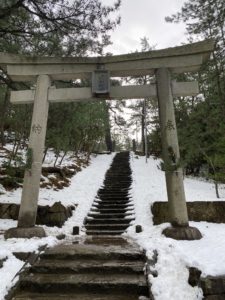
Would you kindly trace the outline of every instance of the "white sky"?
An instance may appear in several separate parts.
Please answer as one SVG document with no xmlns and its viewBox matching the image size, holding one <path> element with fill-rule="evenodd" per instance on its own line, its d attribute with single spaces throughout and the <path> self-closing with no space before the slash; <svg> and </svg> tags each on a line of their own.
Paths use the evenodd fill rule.
<svg viewBox="0 0 225 300">
<path fill-rule="evenodd" d="M 111 34 L 113 45 L 106 48 L 106 51 L 115 54 L 129 53 L 137 50 L 141 51 L 140 40 L 144 36 L 148 38 L 150 45 L 156 45 L 157 50 L 158 49 L 176 46 L 186 41 L 184 24 L 173 24 L 165 22 L 165 17 L 177 12 L 186 0 L 122 0 L 122 3 L 120 11 L 121 19 L 121 25 Z M 102 4 L 112 4 L 114 0 L 102 0 Z"/>
</svg>

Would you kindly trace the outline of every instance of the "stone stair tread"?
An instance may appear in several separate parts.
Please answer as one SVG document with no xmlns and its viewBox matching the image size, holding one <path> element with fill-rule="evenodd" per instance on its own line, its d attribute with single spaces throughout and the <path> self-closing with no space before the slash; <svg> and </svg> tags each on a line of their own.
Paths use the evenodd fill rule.
<svg viewBox="0 0 225 300">
<path fill-rule="evenodd" d="M 110 198 L 108 199 L 97 199 L 92 203 L 96 204 L 100 204 L 115 205 L 119 205 L 117 204 L 124 205 L 130 205 L 134 203 L 129 199 L 125 200 L 127 199 L 115 199 L 117 200 Z"/>
<path fill-rule="evenodd" d="M 93 204 L 96 208 L 96 206 L 99 207 L 112 207 L 116 208 L 123 207 L 133 207 L 133 204 L 131 203 L 109 203 L 102 201 L 103 202 L 93 203 Z"/>
<path fill-rule="evenodd" d="M 66 269 L 72 272 L 81 272 L 87 270 L 86 271 L 99 269 L 98 270 L 105 273 L 108 270 L 113 271 L 111 272 L 120 271 L 126 273 L 130 270 L 132 272 L 143 272 L 144 266 L 144 261 L 134 261 L 130 260 L 126 261 L 116 260 L 110 260 L 106 261 L 98 259 L 99 260 L 87 260 L 83 259 L 68 261 L 69 260 L 46 259 L 42 259 L 37 262 L 32 266 L 31 270 L 37 272 L 44 272 L 44 268 L 47 272 L 52 271 L 56 272 L 61 270 L 61 271 Z"/>
<path fill-rule="evenodd" d="M 53 274 L 31 273 L 30 274 L 21 276 L 20 283 L 20 290 L 24 291 L 37 292 L 59 292 L 63 291 L 72 292 L 106 292 L 111 293 L 115 291 L 121 294 L 135 294 L 148 294 L 148 288 L 146 278 L 143 274 L 109 274 L 102 273 L 96 274 L 96 272 L 82 274 Z"/>
<path fill-rule="evenodd" d="M 136 220 L 133 218 L 120 218 L 102 219 L 88 218 L 87 217 L 85 225 L 86 224 L 92 224 L 93 222 L 97 224 L 109 224 L 109 223 L 113 224 L 118 223 L 119 225 L 121 221 L 123 223 L 127 223 L 129 224 L 130 222 Z"/>
<path fill-rule="evenodd" d="M 102 195 L 111 194 L 118 194 L 118 195 L 120 194 L 129 193 L 131 189 L 130 187 L 126 188 L 120 188 L 122 189 L 114 188 L 107 188 L 103 186 L 98 190 L 98 194 Z"/>
<path fill-rule="evenodd" d="M 88 235 L 120 235 L 124 233 L 124 230 L 87 230 L 86 233 Z"/>
<path fill-rule="evenodd" d="M 89 217 L 97 219 L 104 219 L 111 218 L 109 219 L 113 218 L 118 217 L 126 218 L 132 216 L 134 216 L 134 212 L 128 213 L 129 212 L 117 213 L 112 214 L 110 213 L 99 213 L 89 212 L 88 215 Z"/>
<path fill-rule="evenodd" d="M 204 300 L 224 300 L 225 298 L 225 294 L 217 294 L 215 295 L 209 295 L 204 297 Z"/>
<path fill-rule="evenodd" d="M 207 276 L 206 278 L 202 278 L 201 281 L 201 287 L 203 291 L 204 295 L 211 295 L 222 294 L 222 292 L 225 296 L 225 275 L 221 275 L 219 276 Z"/>
<path fill-rule="evenodd" d="M 26 292 L 28 293 L 21 293 L 17 295 L 12 299 L 17 300 L 34 300 L 32 299 L 41 300 L 60 300 L 64 299 L 69 300 L 116 300 L 136 300 L 139 298 L 135 295 L 127 295 L 107 294 L 109 293 L 103 294 L 90 293 L 74 294 L 75 293 L 69 294 L 58 293 L 56 294 L 50 293 L 46 294 L 40 293 L 32 293 Z"/>
<path fill-rule="evenodd" d="M 132 274 L 98 274 L 89 272 L 88 274 L 47 274 L 33 273 L 28 275 L 24 275 L 21 279 L 22 282 L 27 281 L 32 283 L 45 284 L 55 284 L 53 285 L 62 284 L 66 284 L 70 283 L 75 285 L 84 284 L 98 284 L 103 285 L 110 284 L 114 286 L 130 284 L 131 285 L 146 286 L 146 279 L 144 275 Z"/>
<path fill-rule="evenodd" d="M 119 227 L 123 228 L 127 228 L 129 225 L 130 224 L 125 224 L 121 223 L 123 224 L 87 224 L 84 226 L 88 229 L 93 228 L 98 228 L 103 229 L 107 227 L 110 228 L 116 228 L 114 227 L 118 228 L 116 227 L 121 228 Z"/>
<path fill-rule="evenodd" d="M 134 211 L 133 210 L 129 210 L 129 211 L 118 212 L 114 212 L 113 215 L 110 213 L 106 212 L 102 211 L 104 212 L 93 211 L 89 211 L 88 215 L 94 214 L 92 215 L 101 215 L 105 216 L 104 215 L 108 217 L 109 216 L 113 216 L 111 217 L 115 216 L 124 215 L 124 216 L 133 215 L 134 213 Z"/>
<path fill-rule="evenodd" d="M 101 211 L 106 211 L 111 210 L 109 211 L 115 212 L 123 210 L 131 211 L 134 209 L 132 208 L 117 209 L 115 208 L 113 209 L 99 208 L 93 208 L 92 206 L 92 208 L 95 212 L 96 210 Z"/>
<path fill-rule="evenodd" d="M 121 205 L 123 204 L 113 205 L 102 204 L 96 205 L 95 204 L 91 206 L 93 207 L 91 208 L 102 209 L 115 209 L 119 210 L 124 209 L 132 209 L 135 207 L 132 205 Z"/>
<path fill-rule="evenodd" d="M 95 201 L 93 202 L 100 202 L 100 203 L 102 202 L 109 203 L 107 202 L 112 203 L 132 203 L 130 196 L 129 199 L 127 196 L 127 200 L 125 197 L 121 197 L 120 199 L 120 197 L 112 198 L 108 197 L 108 198 L 101 197 L 103 198 L 99 197 L 101 198 L 95 198 Z"/>
<path fill-rule="evenodd" d="M 127 260 L 132 259 L 143 259 L 144 255 L 143 251 L 138 247 L 127 245 L 122 247 L 120 246 L 110 245 L 109 249 L 104 246 L 97 245 L 77 244 L 61 244 L 63 245 L 58 245 L 53 248 L 46 250 L 42 255 L 41 253 L 41 258 L 46 258 L 53 257 L 63 259 L 66 257 L 79 257 L 79 259 L 84 258 L 90 258 L 95 259 L 96 257 L 102 259 L 123 259 Z"/>
</svg>

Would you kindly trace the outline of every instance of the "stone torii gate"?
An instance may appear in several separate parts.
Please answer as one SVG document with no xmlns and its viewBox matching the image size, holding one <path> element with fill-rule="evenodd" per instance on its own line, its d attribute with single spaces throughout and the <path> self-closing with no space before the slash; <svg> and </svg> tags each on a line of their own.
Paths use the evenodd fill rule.
<svg viewBox="0 0 225 300">
<path fill-rule="evenodd" d="M 79 101 L 87 101 L 98 100 L 98 91 L 94 86 L 87 88 L 56 88 L 50 84 L 55 80 L 72 80 L 92 77 L 98 81 L 98 70 L 108 75 L 108 82 L 104 79 L 107 87 L 103 94 L 104 99 L 134 99 L 154 97 L 158 97 L 163 157 L 171 222 L 171 226 L 163 230 L 166 236 L 178 239 L 201 239 L 201 233 L 195 228 L 189 226 L 183 181 L 182 169 L 179 163 L 180 157 L 173 101 L 173 97 L 197 95 L 199 91 L 197 82 L 175 82 L 171 80 L 171 75 L 179 73 L 198 71 L 200 67 L 209 57 L 214 45 L 213 40 L 207 40 L 202 42 L 171 48 L 146 52 L 106 57 L 59 57 L 28 57 L 0 52 L 0 66 L 5 70 L 12 80 L 20 82 L 32 82 L 36 85 L 35 89 L 16 91 L 11 92 L 10 101 L 15 104 L 33 103 L 33 112 L 29 143 L 29 148 L 32 155 L 32 163 L 30 169 L 25 171 L 21 203 L 17 228 L 10 228 L 5 234 L 5 238 L 16 237 L 22 237 L 45 236 L 44 228 L 35 226 L 37 210 L 42 163 L 47 124 L 49 103 Z M 113 87 L 109 88 L 109 77 L 143 76 L 141 75 L 156 75 L 156 84 Z"/>
</svg>

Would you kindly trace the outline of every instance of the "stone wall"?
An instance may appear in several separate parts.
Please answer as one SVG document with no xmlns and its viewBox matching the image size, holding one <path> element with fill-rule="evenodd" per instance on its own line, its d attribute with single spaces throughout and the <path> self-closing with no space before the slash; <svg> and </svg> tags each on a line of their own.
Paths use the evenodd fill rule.
<svg viewBox="0 0 225 300">
<path fill-rule="evenodd" d="M 225 223 L 225 201 L 198 201 L 194 202 L 187 202 L 187 205 L 189 220 L 198 222 L 200 221 L 204 221 L 216 223 Z M 151 209 L 153 216 L 153 221 L 154 225 L 156 225 L 167 222 L 170 222 L 168 203 L 169 202 L 156 202 L 152 205 Z"/>
<path fill-rule="evenodd" d="M 62 202 L 57 202 L 50 206 L 38 206 L 38 208 L 36 224 L 41 225 L 53 226 L 62 227 L 62 226 L 67 219 L 72 216 L 72 211 L 76 208 L 73 206 L 65 207 L 60 203 Z M 0 203 L 0 219 L 11 219 L 16 220 L 18 219 L 19 211 L 19 204 L 9 203 Z"/>
</svg>

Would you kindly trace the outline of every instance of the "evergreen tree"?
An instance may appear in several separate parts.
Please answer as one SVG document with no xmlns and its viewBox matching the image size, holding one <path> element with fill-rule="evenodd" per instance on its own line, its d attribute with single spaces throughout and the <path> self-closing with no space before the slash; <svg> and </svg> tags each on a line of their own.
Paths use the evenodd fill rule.
<svg viewBox="0 0 225 300">
<path fill-rule="evenodd" d="M 104 6 L 100 0 L 89 0 L 85 1 L 79 0 L 68 1 L 60 0 L 2 0 L 0 3 L 0 51 L 27 55 L 68 56 L 75 56 L 86 55 L 90 53 L 101 54 L 104 47 L 110 43 L 110 39 L 109 32 L 119 24 L 120 18 L 115 15 L 120 5 L 120 0 L 116 0 L 111 6 Z M 53 147 L 58 154 L 61 151 L 84 149 L 88 151 L 103 136 L 106 125 L 104 107 L 104 103 L 100 102 L 93 105 L 89 103 L 85 104 L 70 104 L 56 105 L 50 107 L 49 120 L 47 138 L 47 147 Z M 0 70 L 0 120 L 1 138 L 0 142 L 3 146 L 5 142 L 4 131 L 13 132 L 13 137 L 15 141 L 27 140 L 29 133 L 30 120 L 32 107 L 28 105 L 18 107 L 9 105 L 8 97 L 10 89 L 28 89 L 31 87 L 26 83 L 14 83 L 4 72 L 4 70 Z M 58 87 L 70 87 L 77 86 L 75 82 L 53 82 Z M 88 83 L 82 82 L 81 87 Z"/>
<path fill-rule="evenodd" d="M 147 141 L 148 129 L 150 122 L 150 113 L 153 108 L 153 103 L 152 99 L 142 99 L 144 100 L 133 101 L 131 105 L 129 107 L 133 112 L 129 121 L 129 125 L 137 128 L 135 129 L 141 131 L 141 142 L 142 150 L 141 150 L 143 154 L 147 154 L 147 146 L 148 142 Z M 127 80 L 130 82 L 139 85 L 143 85 L 150 84 L 152 80 L 152 76 L 147 76 L 136 77 L 132 77 Z M 142 52 L 149 51 L 154 49 L 154 46 L 150 46 L 148 39 L 145 37 L 140 39 L 142 40 L 140 42 L 141 46 L 141 50 Z"/>
<path fill-rule="evenodd" d="M 215 182 L 217 196 L 219 198 L 217 182 L 225 180 L 225 169 L 224 171 L 225 157 L 224 153 L 225 143 L 225 70 L 225 6 L 223 0 L 187 0 L 179 12 L 165 19 L 169 22 L 185 22 L 188 35 L 189 41 L 195 41 L 204 38 L 213 38 L 215 41 L 215 48 L 212 54 L 212 59 L 201 69 L 197 75 L 193 75 L 187 74 L 183 75 L 186 80 L 191 80 L 196 77 L 199 82 L 201 91 L 204 96 L 200 98 L 194 97 L 177 98 L 175 102 L 177 121 L 181 151 L 187 173 L 198 175 L 205 165 L 207 170 L 205 175 L 212 178 Z"/>
</svg>

